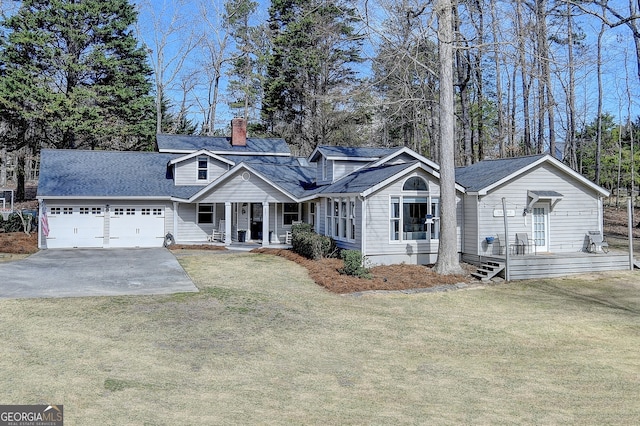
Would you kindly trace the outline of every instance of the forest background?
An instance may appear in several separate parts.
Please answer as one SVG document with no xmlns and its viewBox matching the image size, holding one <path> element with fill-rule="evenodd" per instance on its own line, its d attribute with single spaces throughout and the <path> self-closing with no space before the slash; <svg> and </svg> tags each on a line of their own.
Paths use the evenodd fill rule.
<svg viewBox="0 0 640 426">
<path fill-rule="evenodd" d="M 100 0 L 0 1 L 3 18 L 0 28 L 0 188 L 13 180 L 27 179 L 37 171 L 37 154 L 41 148 L 152 150 L 156 133 L 229 135 L 228 123 L 234 115 L 247 118 L 251 136 L 282 137 L 289 143 L 294 154 L 307 155 L 318 145 L 405 146 L 439 162 L 439 54 L 434 5 L 429 1 L 399 0 L 334 1 L 330 0 L 233 0 L 153 1 Z M 548 152 L 608 190 L 637 187 L 640 69 L 640 1 L 496 0 L 453 1 L 455 117 L 454 149 L 457 166 L 485 159 Z"/>
</svg>

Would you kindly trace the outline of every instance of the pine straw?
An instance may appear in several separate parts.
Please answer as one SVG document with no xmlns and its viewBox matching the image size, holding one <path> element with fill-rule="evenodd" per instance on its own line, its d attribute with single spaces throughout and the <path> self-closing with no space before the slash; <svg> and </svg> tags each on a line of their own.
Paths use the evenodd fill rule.
<svg viewBox="0 0 640 426">
<path fill-rule="evenodd" d="M 29 235 L 22 232 L 13 232 L 11 233 L 0 233 L 0 253 L 25 254 L 32 254 L 38 252 L 37 243 L 37 233 L 33 233 Z"/>
<path fill-rule="evenodd" d="M 369 279 L 355 277 L 342 274 L 338 271 L 344 266 L 343 260 L 332 258 L 326 258 L 316 261 L 308 259 L 290 250 L 282 249 L 258 248 L 251 252 L 270 254 L 283 257 L 299 264 L 307 269 L 311 278 L 319 285 L 332 292 L 342 294 L 371 290 L 403 290 L 419 288 L 428 288 L 443 285 L 472 281 L 471 276 L 453 275 L 439 275 L 427 266 L 404 264 L 372 267 L 371 271 L 373 278 Z"/>
</svg>

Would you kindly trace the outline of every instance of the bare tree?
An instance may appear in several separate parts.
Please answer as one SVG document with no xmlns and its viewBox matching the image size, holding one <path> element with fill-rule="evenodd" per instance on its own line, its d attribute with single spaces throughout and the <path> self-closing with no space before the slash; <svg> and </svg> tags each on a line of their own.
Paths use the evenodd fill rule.
<svg viewBox="0 0 640 426">
<path fill-rule="evenodd" d="M 202 40 L 201 47 L 202 60 L 201 64 L 206 80 L 206 86 L 205 91 L 207 95 L 206 99 L 197 99 L 204 117 L 202 132 L 207 135 L 213 135 L 215 130 L 217 107 L 221 97 L 221 79 L 224 75 L 225 69 L 231 59 L 231 31 L 226 23 L 227 17 L 222 2 L 215 0 L 202 0 L 199 6 L 200 15 L 204 25 L 204 32 L 208 35 Z"/>
<path fill-rule="evenodd" d="M 160 8 L 157 3 L 150 0 L 146 0 L 142 7 L 145 13 L 150 16 L 151 31 L 145 32 L 152 34 L 151 39 L 145 41 L 149 58 L 154 72 L 156 95 L 156 133 L 162 133 L 163 113 L 163 104 L 167 95 L 167 91 L 181 85 L 181 74 L 192 52 L 199 42 L 199 38 L 194 31 L 193 21 L 189 20 L 183 13 L 185 1 L 181 0 L 177 2 L 163 2 Z M 140 29 L 138 23 L 138 33 L 141 38 L 146 33 Z"/>
</svg>

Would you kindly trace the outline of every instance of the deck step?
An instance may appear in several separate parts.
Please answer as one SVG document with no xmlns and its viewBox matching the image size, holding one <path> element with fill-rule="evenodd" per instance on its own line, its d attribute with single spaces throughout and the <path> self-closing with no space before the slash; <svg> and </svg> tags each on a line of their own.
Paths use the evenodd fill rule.
<svg viewBox="0 0 640 426">
<path fill-rule="evenodd" d="M 485 262 L 479 267 L 478 267 L 476 272 L 470 274 L 471 275 L 483 281 L 488 281 L 503 271 L 505 267 L 504 263 L 492 261 Z"/>
</svg>

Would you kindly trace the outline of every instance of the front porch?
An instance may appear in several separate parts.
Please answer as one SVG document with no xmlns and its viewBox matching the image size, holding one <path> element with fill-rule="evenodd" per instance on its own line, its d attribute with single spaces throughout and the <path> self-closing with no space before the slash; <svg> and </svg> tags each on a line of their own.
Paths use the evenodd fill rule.
<svg viewBox="0 0 640 426">
<path fill-rule="evenodd" d="M 519 255 L 510 255 L 508 264 L 510 279 L 515 280 L 558 277 L 574 274 L 630 269 L 629 254 L 623 251 L 613 250 L 608 253 L 599 253 L 595 254 L 584 252 L 556 253 L 543 253 Z M 506 264 L 506 255 L 492 255 L 488 256 L 480 255 L 462 254 L 462 261 L 478 266 L 491 262 Z M 504 277 L 506 272 L 502 271 L 500 276 Z"/>
</svg>

